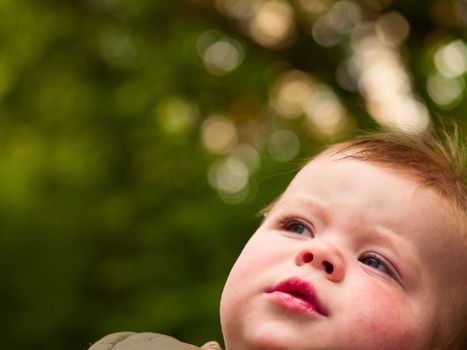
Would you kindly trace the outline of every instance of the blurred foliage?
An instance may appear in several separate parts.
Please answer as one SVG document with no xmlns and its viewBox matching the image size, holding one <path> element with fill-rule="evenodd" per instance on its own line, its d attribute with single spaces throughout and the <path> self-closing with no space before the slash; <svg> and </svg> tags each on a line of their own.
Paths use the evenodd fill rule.
<svg viewBox="0 0 467 350">
<path fill-rule="evenodd" d="M 384 79 L 400 79 L 405 96 L 414 96 L 415 110 L 464 122 L 467 105 L 465 94 L 467 4 L 462 0 L 406 1 L 255 0 L 181 1 L 157 0 L 1 0 L 0 5 L 0 205 L 1 235 L 0 333 L 4 349 L 81 349 L 109 332 L 128 330 L 165 332 L 192 343 L 221 338 L 217 304 L 230 267 L 259 220 L 255 214 L 281 191 L 304 158 L 316 152 L 324 143 L 354 135 L 358 129 L 375 129 L 379 123 L 388 124 L 377 117 L 382 107 L 371 103 L 373 90 L 365 85 L 364 69 L 352 66 L 369 48 L 355 55 L 363 31 L 384 43 L 383 54 L 398 64 L 394 71 L 379 72 L 382 91 L 391 91 Z"/>
</svg>

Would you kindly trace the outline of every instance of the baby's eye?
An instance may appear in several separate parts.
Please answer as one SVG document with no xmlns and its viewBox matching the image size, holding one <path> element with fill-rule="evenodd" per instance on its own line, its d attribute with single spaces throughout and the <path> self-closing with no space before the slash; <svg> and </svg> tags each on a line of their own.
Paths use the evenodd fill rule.
<svg viewBox="0 0 467 350">
<path fill-rule="evenodd" d="M 395 278 L 396 274 L 392 268 L 390 267 L 388 263 L 384 262 L 382 258 L 376 255 L 371 254 L 360 258 L 359 259 L 360 262 L 370 267 L 380 271 L 394 278 Z"/>
<path fill-rule="evenodd" d="M 307 225 L 296 219 L 291 219 L 289 220 L 285 220 L 282 225 L 281 225 L 284 230 L 301 235 L 311 237 L 313 237 L 313 233 L 312 230 L 307 227 Z"/>
</svg>

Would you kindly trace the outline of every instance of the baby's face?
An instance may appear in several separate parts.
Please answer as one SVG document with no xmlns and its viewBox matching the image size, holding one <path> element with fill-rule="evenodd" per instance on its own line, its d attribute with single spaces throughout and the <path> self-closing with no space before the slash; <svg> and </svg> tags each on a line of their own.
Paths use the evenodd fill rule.
<svg viewBox="0 0 467 350">
<path fill-rule="evenodd" d="M 407 177 L 373 164 L 356 160 L 337 160 L 322 156 L 306 165 L 297 175 L 245 247 L 229 275 L 221 300 L 221 320 L 227 350 L 268 349 L 360 349 L 431 349 L 435 330 L 442 315 L 453 308 L 443 286 L 455 284 L 458 275 L 449 272 L 453 246 L 449 212 L 443 199 L 430 190 L 422 187 Z"/>
</svg>

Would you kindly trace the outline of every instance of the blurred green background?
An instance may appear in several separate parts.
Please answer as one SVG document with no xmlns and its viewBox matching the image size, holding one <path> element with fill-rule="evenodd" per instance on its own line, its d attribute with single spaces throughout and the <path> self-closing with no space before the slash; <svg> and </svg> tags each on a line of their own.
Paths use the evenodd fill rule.
<svg viewBox="0 0 467 350">
<path fill-rule="evenodd" d="M 0 338 L 4 349 L 83 349 L 106 333 L 127 330 L 163 332 L 197 344 L 209 339 L 222 339 L 218 322 L 218 304 L 223 284 L 231 265 L 259 221 L 256 213 L 281 192 L 304 158 L 316 152 L 324 144 L 383 126 L 412 132 L 426 128 L 432 120 L 448 118 L 465 122 L 467 107 L 465 88 L 467 65 L 467 2 L 460 0 L 366 0 L 360 1 L 302 0 L 202 0 L 180 1 L 158 0 L 0 0 L 0 46 Z"/>
</svg>

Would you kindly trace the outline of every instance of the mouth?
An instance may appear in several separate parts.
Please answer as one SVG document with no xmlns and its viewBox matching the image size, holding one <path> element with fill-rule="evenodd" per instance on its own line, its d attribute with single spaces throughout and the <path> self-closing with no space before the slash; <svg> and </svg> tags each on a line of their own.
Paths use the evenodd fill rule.
<svg viewBox="0 0 467 350">
<path fill-rule="evenodd" d="M 301 313 L 306 312 L 315 313 L 322 316 L 326 316 L 329 314 L 321 304 L 314 288 L 310 283 L 297 277 L 294 277 L 279 283 L 278 285 L 266 291 L 266 293 L 273 295 L 278 303 L 293 311 Z"/>
</svg>

